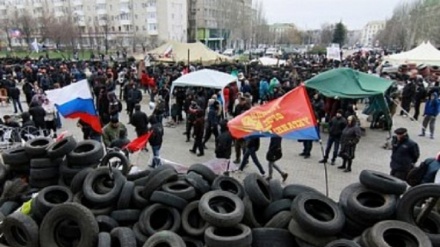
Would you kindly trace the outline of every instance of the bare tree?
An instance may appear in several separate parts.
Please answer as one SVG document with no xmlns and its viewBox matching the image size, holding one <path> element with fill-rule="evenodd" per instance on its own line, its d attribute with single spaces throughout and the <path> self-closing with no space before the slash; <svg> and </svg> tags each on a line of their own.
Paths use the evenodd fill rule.
<svg viewBox="0 0 440 247">
<path fill-rule="evenodd" d="M 270 44 L 273 39 L 273 34 L 270 29 L 266 19 L 264 11 L 264 7 L 261 1 L 257 1 L 254 7 L 255 9 L 253 20 L 253 32 L 255 36 L 254 38 L 256 45 L 265 44 Z"/>
<path fill-rule="evenodd" d="M 16 18 L 16 23 L 17 27 L 21 30 L 21 32 L 25 39 L 27 44 L 30 45 L 31 43 L 31 38 L 34 33 L 34 32 L 38 31 L 35 24 L 37 20 L 26 10 L 24 10 L 24 11 L 20 13 L 16 12 L 17 20 Z"/>
<path fill-rule="evenodd" d="M 12 49 L 12 38 L 10 32 L 11 30 L 14 26 L 14 19 L 9 16 L 7 16 L 7 17 L 1 20 L 0 25 L 2 30 L 5 34 L 7 41 L 7 45 L 9 49 Z"/>
<path fill-rule="evenodd" d="M 333 39 L 334 27 L 334 25 L 326 23 L 322 25 L 321 30 L 321 44 L 323 45 L 327 45 L 331 43 Z"/>
</svg>

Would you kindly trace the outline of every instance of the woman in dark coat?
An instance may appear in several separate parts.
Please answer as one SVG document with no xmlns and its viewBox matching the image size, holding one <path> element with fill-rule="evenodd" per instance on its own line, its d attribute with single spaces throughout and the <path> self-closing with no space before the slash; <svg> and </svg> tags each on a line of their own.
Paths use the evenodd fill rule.
<svg viewBox="0 0 440 247">
<path fill-rule="evenodd" d="M 356 146 L 359 141 L 361 137 L 361 130 L 357 123 L 355 116 L 352 115 L 347 118 L 347 125 L 344 129 L 342 133 L 340 143 L 341 141 L 341 149 L 339 155 L 343 160 L 342 166 L 337 167 L 340 169 L 345 169 L 344 172 L 351 172 L 351 168 L 353 159 L 355 158 L 355 154 Z"/>
</svg>

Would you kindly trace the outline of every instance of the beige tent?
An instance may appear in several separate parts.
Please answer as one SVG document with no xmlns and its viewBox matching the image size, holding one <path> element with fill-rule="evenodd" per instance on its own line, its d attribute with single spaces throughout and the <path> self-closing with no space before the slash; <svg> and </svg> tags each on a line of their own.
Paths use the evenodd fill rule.
<svg viewBox="0 0 440 247">
<path fill-rule="evenodd" d="M 440 51 L 433 46 L 430 42 L 424 42 L 419 46 L 409 51 L 396 54 L 385 57 L 383 61 L 396 65 L 404 64 L 409 63 L 421 64 L 434 65 L 440 66 Z"/>
<path fill-rule="evenodd" d="M 167 62 L 181 62 L 188 63 L 188 55 L 189 57 L 189 61 L 192 63 L 200 62 L 204 64 L 210 64 L 233 60 L 231 58 L 217 53 L 209 48 L 203 44 L 199 42 L 195 43 L 183 43 L 172 41 L 170 41 L 165 44 L 147 53 L 152 54 L 157 60 Z"/>
</svg>

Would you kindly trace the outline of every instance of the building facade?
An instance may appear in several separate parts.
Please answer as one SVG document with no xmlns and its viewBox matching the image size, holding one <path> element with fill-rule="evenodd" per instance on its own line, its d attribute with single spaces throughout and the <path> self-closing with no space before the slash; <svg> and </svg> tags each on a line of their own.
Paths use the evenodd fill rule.
<svg viewBox="0 0 440 247">
<path fill-rule="evenodd" d="M 112 47 L 125 47 L 134 46 L 138 43 L 158 43 L 162 41 L 173 40 L 182 42 L 186 42 L 187 38 L 187 0 L 97 0 L 93 1 L 85 0 L 0 0 L 0 22 L 5 23 L 8 19 L 12 21 L 10 29 L 21 31 L 19 27 L 14 27 L 13 22 L 15 16 L 28 15 L 36 23 L 32 35 L 36 38 L 41 38 L 42 34 L 38 32 L 48 15 L 53 17 L 53 21 L 59 21 L 67 18 L 78 30 L 81 45 L 88 47 L 98 46 L 102 46 L 104 42 L 109 42 Z M 23 39 L 23 34 L 12 38 L 16 43 L 26 43 Z"/>
<path fill-rule="evenodd" d="M 217 50 L 222 50 L 227 47 L 242 48 L 246 46 L 250 41 L 252 37 L 252 30 L 253 0 L 188 0 L 188 40 L 192 42 L 199 41 L 204 43 L 211 48 Z"/>
<path fill-rule="evenodd" d="M 379 32 L 385 28 L 386 21 L 373 21 L 368 23 L 367 23 L 363 29 L 362 32 L 361 44 L 365 47 L 372 47 L 376 46 L 376 42 L 375 38 Z"/>
</svg>

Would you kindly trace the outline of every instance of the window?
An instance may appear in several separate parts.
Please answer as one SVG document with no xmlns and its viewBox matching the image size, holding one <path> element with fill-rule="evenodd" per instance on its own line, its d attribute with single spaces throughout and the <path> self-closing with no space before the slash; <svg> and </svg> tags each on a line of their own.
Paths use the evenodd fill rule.
<svg viewBox="0 0 440 247">
<path fill-rule="evenodd" d="M 136 13 L 135 15 L 135 19 L 138 19 L 138 15 Z"/>
<path fill-rule="evenodd" d="M 152 31 L 156 31 L 157 29 L 157 25 L 155 24 L 149 24 L 148 27 L 149 30 Z"/>
<path fill-rule="evenodd" d="M 136 27 L 136 31 L 139 31 L 139 27 L 137 25 Z"/>
<path fill-rule="evenodd" d="M 147 30 L 146 26 L 144 26 L 142 27 L 145 32 Z"/>
<path fill-rule="evenodd" d="M 119 26 L 118 29 L 119 33 L 121 30 L 121 26 Z"/>
</svg>

